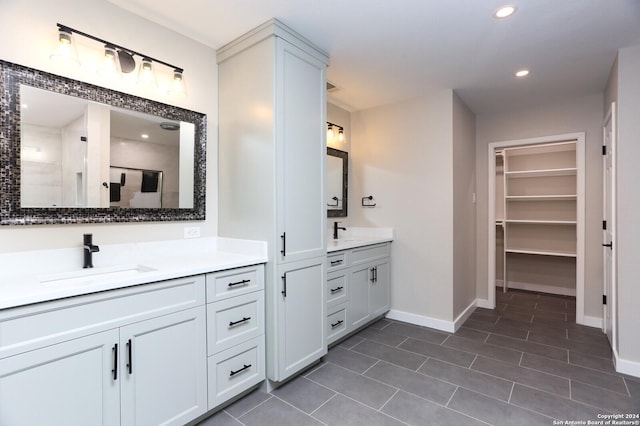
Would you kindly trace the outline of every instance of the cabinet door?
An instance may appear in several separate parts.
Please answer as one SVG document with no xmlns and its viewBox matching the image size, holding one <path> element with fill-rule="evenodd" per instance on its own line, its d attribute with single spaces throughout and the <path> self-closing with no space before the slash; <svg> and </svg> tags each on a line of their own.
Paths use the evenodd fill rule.
<svg viewBox="0 0 640 426">
<path fill-rule="evenodd" d="M 349 283 L 349 322 L 351 331 L 365 324 L 370 318 L 370 307 L 369 303 L 373 274 L 373 267 L 371 263 L 357 266 L 351 268 L 351 275 Z"/>
<path fill-rule="evenodd" d="M 288 262 L 326 255 L 326 207 L 324 203 L 324 178 L 326 157 L 325 130 L 326 103 L 325 90 L 326 81 L 324 64 L 302 50 L 281 39 L 277 39 L 276 87 L 276 198 L 278 246 L 278 261 Z"/>
<path fill-rule="evenodd" d="M 122 425 L 182 425 L 205 412 L 207 408 L 205 307 L 201 306 L 126 326 L 121 328 L 120 335 L 122 381 L 121 385 L 122 397 Z"/>
<path fill-rule="evenodd" d="M 374 266 L 374 279 L 371 283 L 370 298 L 370 308 L 371 318 L 373 318 L 383 314 L 389 310 L 390 306 L 390 266 L 389 259 L 385 259 L 377 262 Z"/>
<path fill-rule="evenodd" d="M 118 330 L 110 330 L 24 353 L 0 360 L 0 424 L 16 426 L 29 425 L 63 425 L 67 426 L 106 425 L 118 425 L 120 421 L 120 401 L 119 384 L 122 372 L 117 371 L 116 381 L 112 371 L 116 362 Z"/>
<path fill-rule="evenodd" d="M 273 380 L 282 381 L 320 358 L 327 353 L 325 322 L 326 324 L 325 271 L 325 257 L 321 257 L 293 263 L 281 268 L 281 290 L 277 295 L 278 301 L 277 316 L 278 340 L 275 355 L 278 369 Z"/>
</svg>

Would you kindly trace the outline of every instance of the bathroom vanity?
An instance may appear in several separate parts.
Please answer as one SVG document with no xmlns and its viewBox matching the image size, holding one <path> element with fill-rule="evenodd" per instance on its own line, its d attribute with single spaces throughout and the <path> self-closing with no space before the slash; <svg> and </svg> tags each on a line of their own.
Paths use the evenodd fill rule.
<svg viewBox="0 0 640 426">
<path fill-rule="evenodd" d="M 264 349 L 264 266 L 267 246 L 263 243 L 211 238 L 197 240 L 102 246 L 94 269 L 79 269 L 82 249 L 51 250 L 0 255 L 3 268 L 0 291 L 3 295 L 0 313 L 0 424 L 130 425 L 137 424 L 183 425 L 261 382 L 265 378 Z M 68 269 L 69 260 L 76 260 L 76 268 Z"/>
</svg>

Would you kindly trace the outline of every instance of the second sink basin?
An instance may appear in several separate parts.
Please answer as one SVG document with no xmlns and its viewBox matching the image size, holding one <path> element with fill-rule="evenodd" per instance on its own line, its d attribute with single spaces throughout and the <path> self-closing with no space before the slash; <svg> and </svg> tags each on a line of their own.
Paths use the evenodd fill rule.
<svg viewBox="0 0 640 426">
<path fill-rule="evenodd" d="M 39 276 L 40 283 L 46 286 L 51 286 L 63 284 L 69 284 L 99 281 L 109 279 L 126 278 L 156 270 L 144 265 L 134 264 L 132 265 L 120 265 L 109 267 L 100 267 L 67 272 L 63 272 Z"/>
</svg>

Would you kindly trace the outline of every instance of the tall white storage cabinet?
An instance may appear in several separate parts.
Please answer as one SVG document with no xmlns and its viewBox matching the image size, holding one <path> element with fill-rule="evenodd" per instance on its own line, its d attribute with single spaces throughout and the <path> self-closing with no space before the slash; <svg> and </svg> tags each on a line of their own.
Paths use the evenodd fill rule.
<svg viewBox="0 0 640 426">
<path fill-rule="evenodd" d="M 325 302 L 326 210 L 324 203 L 326 95 L 326 76 L 327 54 L 277 20 L 271 20 L 218 50 L 219 80 L 219 230 L 220 236 L 265 240 L 269 247 L 269 261 L 266 268 L 266 294 L 267 378 L 280 383 L 326 354 Z"/>
</svg>

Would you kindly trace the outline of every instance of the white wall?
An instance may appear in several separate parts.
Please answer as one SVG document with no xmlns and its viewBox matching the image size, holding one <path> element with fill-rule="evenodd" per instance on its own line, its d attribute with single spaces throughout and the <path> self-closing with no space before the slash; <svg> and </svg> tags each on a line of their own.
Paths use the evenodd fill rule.
<svg viewBox="0 0 640 426">
<path fill-rule="evenodd" d="M 201 227 L 201 236 L 215 236 L 217 231 L 217 69 L 214 50 L 158 25 L 131 14 L 105 1 L 93 0 L 1 0 L 0 5 L 0 38 L 11 41 L 3 44 L 0 53 L 0 59 L 114 89 L 207 114 L 207 220 L 194 223 Z M 168 98 L 156 92 L 149 92 L 136 87 L 127 79 L 105 83 L 93 70 L 81 67 L 73 69 L 63 68 L 50 60 L 49 56 L 54 49 L 57 33 L 56 23 L 60 23 L 184 68 L 188 97 L 183 100 Z M 101 224 L 10 227 L 0 227 L 0 252 L 35 249 L 70 247 L 80 245 L 82 233 L 93 232 L 96 244 L 131 242 L 182 238 L 184 225 L 194 225 L 186 222 L 171 223 L 161 223 Z"/>
<path fill-rule="evenodd" d="M 451 321 L 453 317 L 453 287 L 452 283 L 453 251 L 452 107 L 454 93 L 447 89 L 419 98 L 352 113 L 351 166 L 352 178 L 350 217 L 352 226 L 393 227 L 396 234 L 392 246 L 392 310 L 438 320 Z M 361 196 L 374 196 L 375 208 L 363 208 L 360 204 Z"/>
<path fill-rule="evenodd" d="M 488 232 L 487 151 L 489 143 L 494 142 L 576 132 L 586 132 L 586 201 L 585 303 L 584 312 L 586 316 L 602 318 L 602 260 L 601 237 L 602 203 L 602 167 L 601 163 L 602 127 L 603 118 L 602 111 L 603 94 L 596 94 L 541 107 L 493 114 L 481 114 L 476 117 L 476 180 L 477 198 L 476 213 L 477 235 L 476 248 L 477 252 L 476 275 L 477 297 L 481 299 L 488 299 L 488 288 L 487 277 L 488 269 L 487 248 Z"/>
<path fill-rule="evenodd" d="M 618 108 L 618 134 L 617 215 L 618 285 L 618 354 L 621 359 L 632 362 L 634 371 L 628 373 L 640 376 L 640 317 L 638 313 L 638 304 L 640 300 L 640 269 L 637 264 L 640 257 L 640 228 L 638 221 L 640 206 L 640 191 L 637 186 L 640 179 L 638 163 L 640 156 L 640 122 L 638 115 L 640 106 L 640 45 L 620 50 L 618 54 L 618 79 L 617 84 Z M 615 92 L 609 89 L 608 93 Z"/>
<path fill-rule="evenodd" d="M 476 299 L 475 277 L 476 249 L 475 205 L 473 199 L 475 191 L 475 116 L 457 95 L 453 93 L 453 127 L 452 131 L 453 157 L 453 223 L 453 315 L 454 319 L 464 312 Z"/>
</svg>

